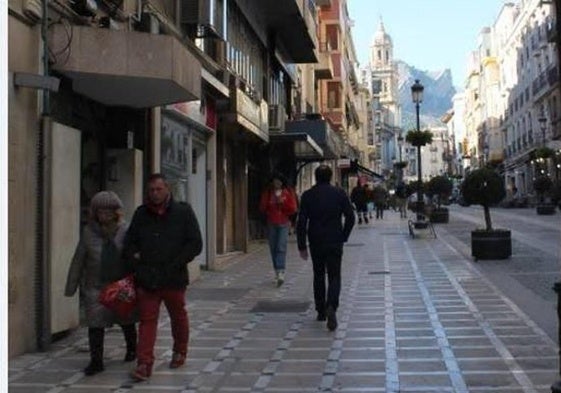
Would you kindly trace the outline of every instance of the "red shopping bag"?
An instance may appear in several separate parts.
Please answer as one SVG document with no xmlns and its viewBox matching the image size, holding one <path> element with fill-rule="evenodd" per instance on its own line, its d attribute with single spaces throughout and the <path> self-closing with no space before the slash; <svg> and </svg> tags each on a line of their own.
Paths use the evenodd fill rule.
<svg viewBox="0 0 561 393">
<path fill-rule="evenodd" d="M 126 318 L 130 316 L 136 306 L 137 300 L 134 280 L 134 276 L 131 274 L 120 280 L 111 283 L 104 287 L 100 292 L 98 299 L 100 303 L 115 312 L 119 317 Z"/>
</svg>

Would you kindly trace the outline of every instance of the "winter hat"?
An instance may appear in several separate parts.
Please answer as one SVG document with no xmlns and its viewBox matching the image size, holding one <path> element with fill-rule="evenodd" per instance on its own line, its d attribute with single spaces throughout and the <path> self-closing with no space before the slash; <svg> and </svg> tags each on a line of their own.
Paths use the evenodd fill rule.
<svg viewBox="0 0 561 393">
<path fill-rule="evenodd" d="M 93 214 L 100 209 L 115 209 L 113 210 L 123 209 L 123 204 L 117 194 L 112 191 L 100 191 L 93 196 L 90 203 L 90 208 Z"/>
</svg>

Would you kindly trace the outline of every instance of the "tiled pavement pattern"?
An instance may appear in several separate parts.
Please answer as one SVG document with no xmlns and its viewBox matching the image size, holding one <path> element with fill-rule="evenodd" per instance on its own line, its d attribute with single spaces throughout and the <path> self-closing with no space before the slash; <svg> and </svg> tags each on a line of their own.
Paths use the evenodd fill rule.
<svg viewBox="0 0 561 393">
<path fill-rule="evenodd" d="M 187 294 L 191 328 L 191 339 L 187 366 L 173 371 L 167 367 L 171 354 L 171 332 L 166 313 L 162 312 L 154 374 L 149 382 L 135 384 L 127 377 L 132 365 L 123 363 L 124 345 L 119 328 L 111 329 L 106 340 L 106 372 L 86 378 L 81 371 L 88 359 L 86 332 L 82 329 L 55 343 L 49 352 L 29 354 L 9 360 L 9 391 L 14 393 L 29 392 L 69 393 L 130 392 L 273 392 L 294 393 L 317 392 L 526 392 L 547 392 L 557 373 L 557 346 L 527 317 L 484 278 L 445 239 L 409 239 L 405 220 L 400 220 L 397 213 L 387 212 L 385 219 L 355 229 L 344 253 L 343 288 L 338 316 L 340 324 L 336 332 L 327 332 L 324 323 L 315 321 L 312 298 L 311 263 L 299 259 L 293 237 L 289 248 L 287 280 L 281 288 L 274 286 L 266 244 L 253 244 L 251 253 L 238 257 L 220 272 L 203 272 L 202 279 L 191 286 Z"/>
</svg>

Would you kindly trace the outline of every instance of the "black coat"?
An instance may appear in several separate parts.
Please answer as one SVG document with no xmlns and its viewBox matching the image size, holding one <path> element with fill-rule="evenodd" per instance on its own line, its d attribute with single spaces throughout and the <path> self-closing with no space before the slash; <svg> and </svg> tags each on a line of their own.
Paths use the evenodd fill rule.
<svg viewBox="0 0 561 393">
<path fill-rule="evenodd" d="M 138 286 L 148 289 L 178 289 L 183 288 L 189 283 L 187 264 L 195 258 L 202 250 L 202 238 L 198 222 L 190 204 L 171 200 L 167 210 L 161 217 L 154 213 L 145 205 L 140 206 L 135 212 L 125 238 L 123 253 L 132 266 Z"/>
<path fill-rule="evenodd" d="M 366 189 L 362 186 L 358 186 L 354 187 L 351 193 L 351 200 L 356 206 L 358 210 L 363 210 L 366 208 L 368 201 L 368 194 Z"/>
<path fill-rule="evenodd" d="M 304 250 L 307 248 L 306 241 L 307 237 L 311 247 L 318 246 L 341 245 L 347 241 L 355 222 L 355 217 L 352 206 L 348 197 L 344 191 L 327 183 L 317 184 L 302 194 L 297 224 L 297 232 L 298 250 Z M 344 216 L 344 225 L 341 221 Z"/>
</svg>

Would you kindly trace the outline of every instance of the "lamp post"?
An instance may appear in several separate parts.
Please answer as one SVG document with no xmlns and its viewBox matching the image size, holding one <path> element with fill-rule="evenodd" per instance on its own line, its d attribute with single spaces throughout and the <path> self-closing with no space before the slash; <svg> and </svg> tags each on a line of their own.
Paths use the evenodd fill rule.
<svg viewBox="0 0 561 393">
<path fill-rule="evenodd" d="M 423 95 L 424 87 L 417 78 L 411 88 L 412 96 L 412 100 L 415 105 L 416 111 L 416 130 L 420 132 L 420 117 L 419 113 L 420 105 L 423 99 Z M 417 221 L 423 219 L 421 212 L 421 210 L 424 205 L 423 201 L 422 188 L 422 178 L 421 155 L 421 147 L 419 144 L 417 147 L 418 173 L 417 204 Z"/>
</svg>

